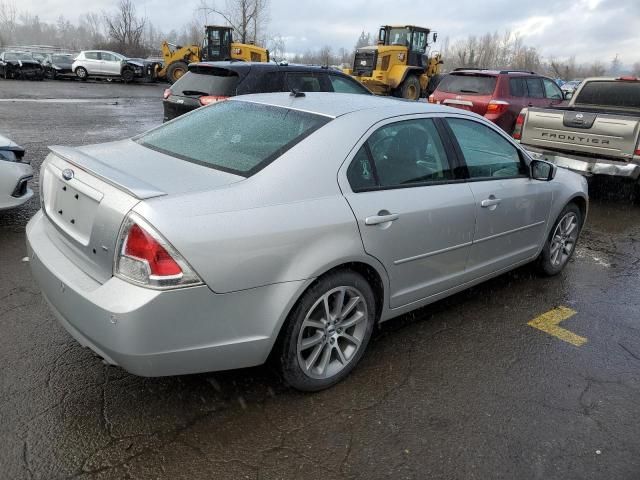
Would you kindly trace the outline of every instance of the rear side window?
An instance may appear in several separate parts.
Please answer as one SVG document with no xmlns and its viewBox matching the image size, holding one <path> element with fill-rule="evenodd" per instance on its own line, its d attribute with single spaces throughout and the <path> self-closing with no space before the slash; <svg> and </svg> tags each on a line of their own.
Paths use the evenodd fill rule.
<svg viewBox="0 0 640 480">
<path fill-rule="evenodd" d="M 286 76 L 288 90 L 295 90 L 303 92 L 315 92 L 328 91 L 328 87 L 323 89 L 321 80 L 323 80 L 320 76 L 310 72 L 308 73 L 288 73 Z"/>
<path fill-rule="evenodd" d="M 85 52 L 84 56 L 86 60 L 87 59 L 94 60 L 98 60 L 98 53 L 96 52 Z"/>
<path fill-rule="evenodd" d="M 242 176 L 249 177 L 266 166 L 313 132 L 327 123 L 330 118 L 315 114 L 260 104 L 229 100 L 199 109 L 177 121 L 165 124 L 133 139 L 141 145 L 187 161 Z"/>
<path fill-rule="evenodd" d="M 442 79 L 437 90 L 451 93 L 473 95 L 489 95 L 494 93 L 497 79 L 495 76 L 468 74 L 451 74 Z"/>
<path fill-rule="evenodd" d="M 199 96 L 203 95 L 232 96 L 236 95 L 236 91 L 239 81 L 239 77 L 237 73 L 226 69 L 214 68 L 201 69 L 201 72 L 190 71 L 176 82 L 171 88 L 172 92 L 176 95 L 183 96 L 189 96 L 194 95 Z"/>
<path fill-rule="evenodd" d="M 575 104 L 602 106 L 618 108 L 625 108 L 640 109 L 640 82 L 634 81 L 595 81 L 586 83 L 578 95 L 575 99 Z"/>
<path fill-rule="evenodd" d="M 509 81 L 510 93 L 512 97 L 527 97 L 527 90 L 525 80 L 522 78 L 510 78 Z"/>
<path fill-rule="evenodd" d="M 533 98 L 545 98 L 545 94 L 542 83 L 540 78 L 527 78 L 525 79 L 528 91 L 528 97 Z"/>
</svg>

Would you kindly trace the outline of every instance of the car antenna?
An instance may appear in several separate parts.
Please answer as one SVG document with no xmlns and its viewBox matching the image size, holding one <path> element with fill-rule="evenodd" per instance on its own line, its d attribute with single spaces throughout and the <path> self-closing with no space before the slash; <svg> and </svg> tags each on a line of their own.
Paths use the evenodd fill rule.
<svg viewBox="0 0 640 480">
<path fill-rule="evenodd" d="M 295 98 L 305 97 L 306 96 L 305 93 L 298 90 L 292 87 L 290 95 L 291 96 Z"/>
</svg>

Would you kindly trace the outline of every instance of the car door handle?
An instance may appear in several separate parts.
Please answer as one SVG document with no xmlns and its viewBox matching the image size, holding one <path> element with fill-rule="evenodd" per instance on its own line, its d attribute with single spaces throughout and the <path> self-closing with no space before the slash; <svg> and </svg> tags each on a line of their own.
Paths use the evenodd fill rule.
<svg viewBox="0 0 640 480">
<path fill-rule="evenodd" d="M 488 208 L 499 205 L 500 204 L 502 200 L 494 197 L 493 198 L 489 198 L 482 201 L 481 202 L 481 207 L 484 208 Z"/>
<path fill-rule="evenodd" d="M 386 214 L 371 216 L 365 218 L 365 224 L 369 226 L 381 224 L 394 221 L 399 218 L 399 214 L 394 214 L 388 213 L 390 214 Z"/>
</svg>

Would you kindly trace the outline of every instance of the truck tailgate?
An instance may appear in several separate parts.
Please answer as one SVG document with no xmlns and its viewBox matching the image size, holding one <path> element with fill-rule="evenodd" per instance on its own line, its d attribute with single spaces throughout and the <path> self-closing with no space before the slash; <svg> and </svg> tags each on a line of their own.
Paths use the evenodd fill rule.
<svg viewBox="0 0 640 480">
<path fill-rule="evenodd" d="M 521 145 L 568 152 L 577 152 L 600 157 L 627 161 L 633 158 L 640 132 L 640 118 L 630 116 L 600 113 L 578 112 L 580 111 L 529 108 L 522 133 Z"/>
</svg>

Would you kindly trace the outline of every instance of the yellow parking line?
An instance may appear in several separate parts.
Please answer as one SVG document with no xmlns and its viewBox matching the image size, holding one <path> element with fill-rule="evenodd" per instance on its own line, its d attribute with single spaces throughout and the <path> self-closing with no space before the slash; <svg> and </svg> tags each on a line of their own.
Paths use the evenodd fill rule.
<svg viewBox="0 0 640 480">
<path fill-rule="evenodd" d="M 577 312 L 569 308 L 560 306 L 543 314 L 528 322 L 529 326 L 536 328 L 571 344 L 579 347 L 587 343 L 587 339 L 558 326 L 559 323 L 575 315 Z"/>
</svg>

